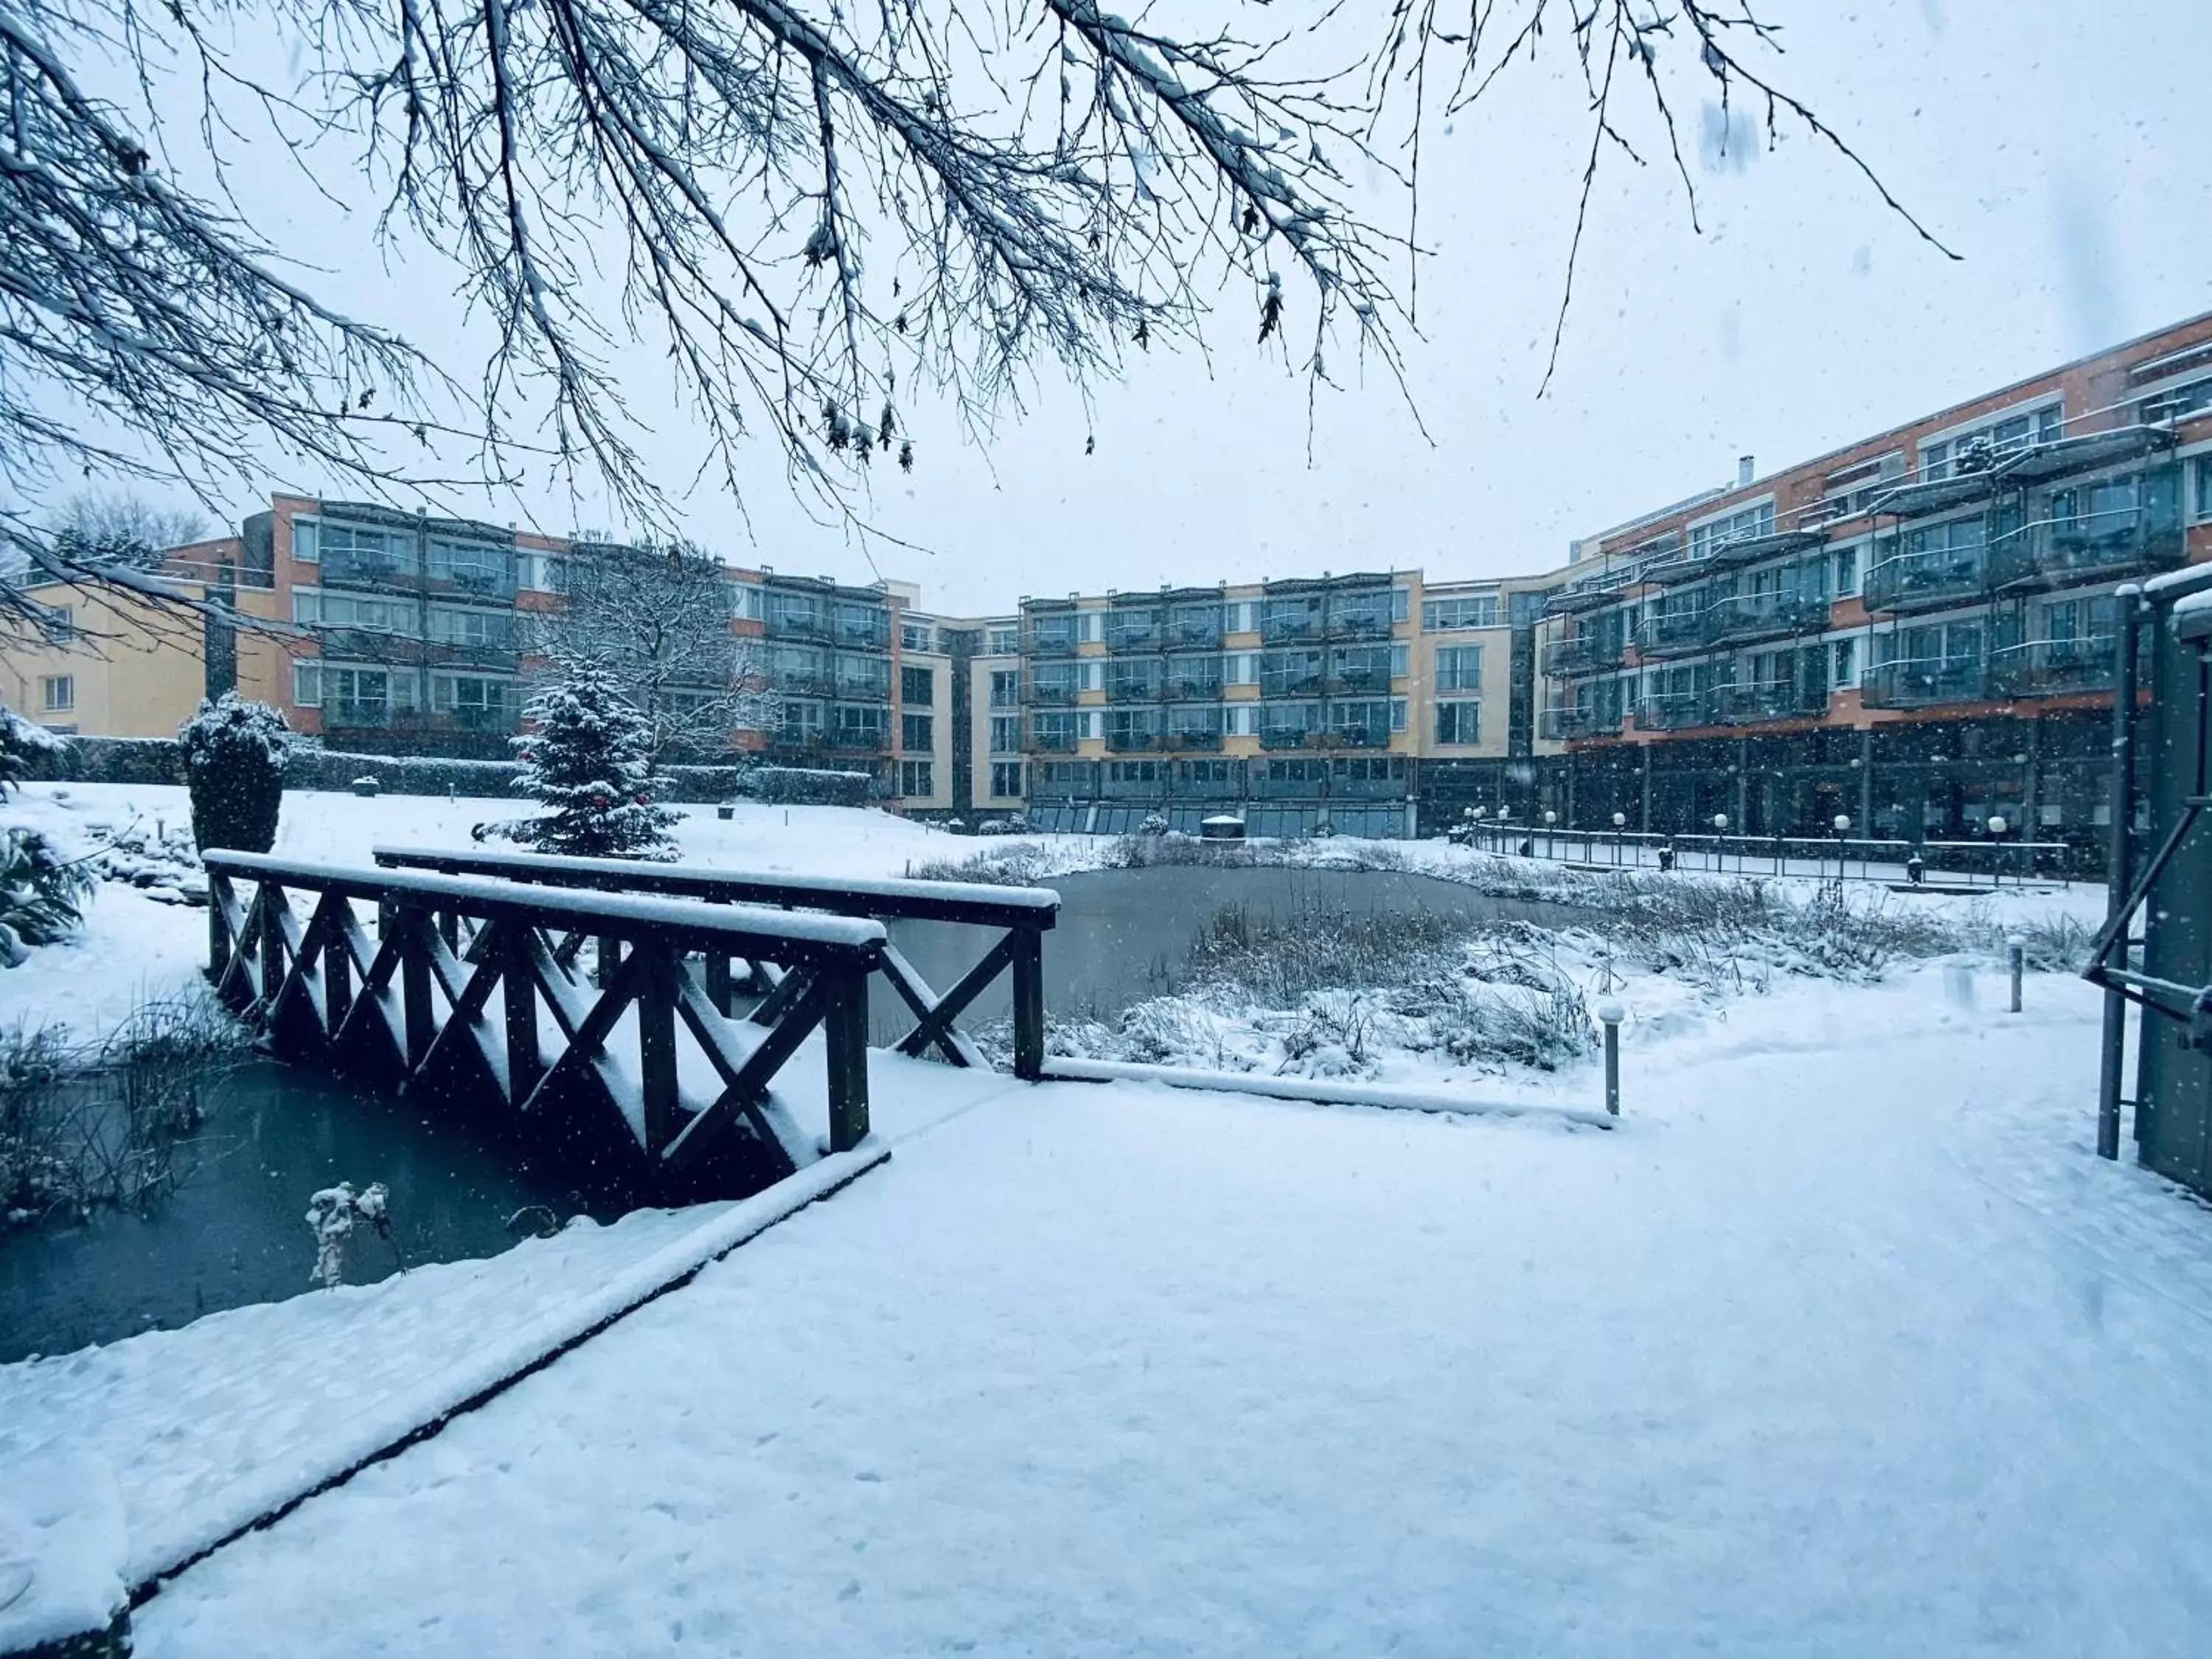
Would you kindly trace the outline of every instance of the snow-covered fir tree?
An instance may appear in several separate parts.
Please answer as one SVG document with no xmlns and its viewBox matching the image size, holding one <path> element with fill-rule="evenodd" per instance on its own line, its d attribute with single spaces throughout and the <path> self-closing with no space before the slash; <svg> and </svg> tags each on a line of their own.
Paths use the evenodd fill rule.
<svg viewBox="0 0 2212 1659">
<path fill-rule="evenodd" d="M 654 732 L 651 720 L 622 696 L 614 672 L 599 662 L 582 659 L 568 665 L 562 680 L 534 695 L 524 710 L 529 731 L 514 740 L 526 767 L 515 787 L 537 798 L 544 811 L 506 826 L 507 834 L 544 853 L 580 856 L 669 857 L 674 849 L 665 832 L 680 817 L 653 800 L 666 781 L 653 768 Z"/>
</svg>

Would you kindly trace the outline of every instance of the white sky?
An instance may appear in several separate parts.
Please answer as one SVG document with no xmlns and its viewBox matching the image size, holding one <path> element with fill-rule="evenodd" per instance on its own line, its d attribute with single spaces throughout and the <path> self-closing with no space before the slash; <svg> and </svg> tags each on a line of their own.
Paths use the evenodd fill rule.
<svg viewBox="0 0 2212 1659">
<path fill-rule="evenodd" d="M 2212 305 L 2212 150 L 2203 137 L 2212 8 L 2202 0 L 1762 0 L 1790 45 L 1777 78 L 1838 125 L 1921 219 L 1966 258 L 1953 264 L 1921 243 L 1842 160 L 1790 129 L 1778 152 L 1737 145 L 1735 165 L 1692 151 L 1705 231 L 1695 235 L 1663 152 L 1644 170 L 1608 155 L 1594 204 L 1558 376 L 1538 400 L 1587 136 L 1564 57 L 1502 79 L 1485 106 L 1432 133 L 1424 159 L 1422 329 L 1404 345 L 1429 446 L 1387 379 L 1321 397 L 1308 466 L 1304 384 L 1250 344 L 1256 325 L 1246 292 L 1231 292 L 1211 332 L 1212 362 L 1154 352 L 1084 406 L 1066 386 L 1045 386 L 986 453 L 965 444 L 944 410 L 911 411 L 920 463 L 910 477 L 879 463 L 869 518 L 930 553 L 863 549 L 792 501 L 775 453 L 762 451 L 747 533 L 726 499 L 703 490 L 683 503 L 692 534 L 732 561 L 860 580 L 879 572 L 920 581 L 929 607 L 950 612 L 1008 610 L 1019 595 L 1419 564 L 1437 576 L 1505 574 L 1557 565 L 1570 540 L 1733 477 L 1737 455 L 1754 453 L 1764 471 Z M 337 216 L 276 165 L 241 169 L 240 203 L 267 232 L 319 251 L 320 289 L 368 319 L 465 338 L 442 277 L 388 276 L 364 214 Z M 558 532 L 605 516 L 550 495 L 483 509 Z M 697 452 L 679 420 L 665 420 L 648 451 L 680 489 Z M 638 400 L 653 406 L 656 354 L 640 351 Z M 293 476 L 284 484 L 319 494 L 323 478 Z"/>
</svg>

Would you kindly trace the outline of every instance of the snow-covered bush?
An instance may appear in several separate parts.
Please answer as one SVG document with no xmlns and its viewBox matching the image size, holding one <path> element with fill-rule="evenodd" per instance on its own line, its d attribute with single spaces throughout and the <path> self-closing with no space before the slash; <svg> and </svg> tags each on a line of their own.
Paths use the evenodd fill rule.
<svg viewBox="0 0 2212 1659">
<path fill-rule="evenodd" d="M 373 1182 L 357 1194 L 349 1182 L 313 1194 L 305 1218 L 317 1242 L 317 1261 L 310 1274 L 311 1283 L 330 1289 L 343 1283 L 345 1253 L 357 1231 L 371 1231 L 389 1243 L 392 1237 L 386 1188 L 383 1182 Z"/>
<path fill-rule="evenodd" d="M 64 858 L 44 834 L 29 828 L 0 826 L 0 967 L 14 968 L 27 959 L 30 947 L 52 943 L 81 926 L 83 905 L 94 891 L 94 879 L 82 862 Z"/>
<path fill-rule="evenodd" d="M 193 833 L 197 846 L 264 854 L 273 847 L 281 809 L 285 771 L 294 737 L 280 712 L 270 706 L 226 692 L 219 699 L 204 702 L 179 732 L 190 797 Z"/>
<path fill-rule="evenodd" d="M 1139 823 L 1139 833 L 1150 836 L 1161 836 L 1166 835 L 1170 828 L 1169 820 L 1163 815 L 1156 812 L 1148 814 Z"/>
<path fill-rule="evenodd" d="M 21 718 L 3 704 L 0 704 L 0 800 L 5 800 L 9 791 L 24 782 L 33 757 L 52 755 L 65 747 L 67 741 Z"/>
<path fill-rule="evenodd" d="M 675 848 L 666 832 L 681 816 L 654 803 L 665 782 L 653 766 L 653 728 L 651 720 L 623 699 L 613 674 L 601 665 L 587 661 L 570 665 L 562 682 L 538 692 L 526 705 L 524 720 L 532 728 L 513 740 L 525 765 L 515 788 L 535 796 L 544 810 L 537 816 L 499 826 L 499 832 L 544 853 L 576 856 L 669 857 Z"/>
</svg>

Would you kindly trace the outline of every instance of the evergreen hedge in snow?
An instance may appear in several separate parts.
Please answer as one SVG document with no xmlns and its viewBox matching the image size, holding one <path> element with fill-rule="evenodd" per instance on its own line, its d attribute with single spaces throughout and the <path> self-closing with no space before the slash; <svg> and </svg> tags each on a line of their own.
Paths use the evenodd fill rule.
<svg viewBox="0 0 2212 1659">
<path fill-rule="evenodd" d="M 216 700 L 202 702 L 197 713 L 179 728 L 195 842 L 198 847 L 264 854 L 273 847 L 282 802 L 284 775 L 294 736 L 279 710 L 228 691 Z"/>
<path fill-rule="evenodd" d="M 501 827 L 508 838 L 528 842 L 542 853 L 578 856 L 672 856 L 674 849 L 665 832 L 681 816 L 653 803 L 666 784 L 652 765 L 654 730 L 651 721 L 623 697 L 614 675 L 599 663 L 580 662 L 569 666 L 562 683 L 537 693 L 526 708 L 525 719 L 534 729 L 513 740 L 526 766 L 514 787 L 537 797 L 544 811 Z"/>
<path fill-rule="evenodd" d="M 66 741 L 17 715 L 3 704 L 0 704 L 0 800 L 5 800 L 10 789 L 24 782 L 36 761 L 57 754 L 67 746 Z"/>
</svg>

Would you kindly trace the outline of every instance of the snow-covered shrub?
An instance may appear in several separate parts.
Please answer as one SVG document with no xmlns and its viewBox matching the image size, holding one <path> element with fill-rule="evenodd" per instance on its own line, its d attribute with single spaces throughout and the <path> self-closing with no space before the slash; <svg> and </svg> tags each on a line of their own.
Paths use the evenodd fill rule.
<svg viewBox="0 0 2212 1659">
<path fill-rule="evenodd" d="M 28 828 L 0 826 L 0 967 L 14 968 L 27 959 L 30 947 L 52 943 L 82 925 L 82 908 L 96 884 L 83 863 L 64 858 L 43 833 Z"/>
<path fill-rule="evenodd" d="M 654 733 L 652 721 L 624 699 L 611 670 L 589 661 L 569 665 L 562 682 L 538 692 L 526 705 L 524 720 L 532 728 L 513 740 L 525 765 L 514 787 L 536 797 L 544 809 L 538 815 L 497 827 L 499 832 L 544 853 L 577 856 L 670 857 L 675 849 L 666 832 L 681 816 L 654 803 L 665 782 L 652 763 Z"/>
<path fill-rule="evenodd" d="M 33 757 L 50 757 L 67 746 L 66 740 L 46 731 L 0 704 L 0 801 L 4 801 L 11 789 L 19 787 L 27 776 Z"/>
<path fill-rule="evenodd" d="M 193 834 L 198 846 L 265 854 L 273 847 L 281 809 L 284 776 L 294 737 L 280 712 L 270 706 L 226 692 L 219 699 L 204 702 L 179 732 L 190 797 Z"/>
<path fill-rule="evenodd" d="M 357 1231 L 371 1231 L 389 1243 L 392 1237 L 386 1188 L 383 1182 L 373 1182 L 357 1194 L 349 1182 L 313 1194 L 305 1218 L 317 1242 L 317 1260 L 310 1276 L 311 1283 L 330 1289 L 343 1282 L 345 1253 Z"/>
<path fill-rule="evenodd" d="M 1139 828 L 1139 834 L 1150 836 L 1161 836 L 1166 835 L 1170 828 L 1169 820 L 1163 815 L 1156 812 L 1148 814 L 1141 820 Z"/>
</svg>

